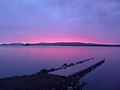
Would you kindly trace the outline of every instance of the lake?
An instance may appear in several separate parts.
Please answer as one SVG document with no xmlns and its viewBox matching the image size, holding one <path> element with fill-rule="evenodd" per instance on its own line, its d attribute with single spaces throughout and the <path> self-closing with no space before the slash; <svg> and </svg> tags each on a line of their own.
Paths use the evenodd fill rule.
<svg viewBox="0 0 120 90">
<path fill-rule="evenodd" d="M 30 46 L 0 46 L 0 78 L 10 77 L 16 75 L 28 75 L 33 74 L 44 68 L 50 69 L 48 68 L 58 67 L 64 64 L 65 63 L 72 63 L 76 62 L 80 60 L 84 60 L 90 58 L 95 58 L 95 60 L 101 60 L 105 58 L 106 59 L 105 63 L 93 71 L 88 74 L 83 78 L 81 80 L 86 82 L 88 83 L 84 88 L 83 90 L 120 90 L 120 51 L 120 47 L 93 47 L 69 46 L 53 46 Z"/>
</svg>

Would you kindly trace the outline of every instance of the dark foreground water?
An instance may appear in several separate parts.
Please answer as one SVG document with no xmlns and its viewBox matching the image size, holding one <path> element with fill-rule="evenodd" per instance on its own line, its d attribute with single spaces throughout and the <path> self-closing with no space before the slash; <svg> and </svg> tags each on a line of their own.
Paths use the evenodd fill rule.
<svg viewBox="0 0 120 90">
<path fill-rule="evenodd" d="M 31 74 L 38 72 L 39 70 L 43 68 L 47 68 L 58 67 L 66 63 L 76 62 L 80 60 L 84 60 L 85 59 L 94 57 L 96 61 L 97 60 L 100 60 L 104 58 L 106 59 L 106 62 L 101 66 L 96 69 L 83 78 L 82 77 L 82 81 L 84 81 L 88 83 L 84 88 L 83 90 L 120 90 L 120 48 L 118 47 L 31 47 L 7 46 L 1 46 L 0 49 L 0 78 L 9 77 L 14 75 L 18 75 Z"/>
</svg>

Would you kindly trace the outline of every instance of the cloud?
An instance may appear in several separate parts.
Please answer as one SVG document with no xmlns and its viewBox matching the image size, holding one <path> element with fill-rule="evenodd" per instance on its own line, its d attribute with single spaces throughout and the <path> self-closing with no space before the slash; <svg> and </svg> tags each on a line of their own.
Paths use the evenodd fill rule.
<svg viewBox="0 0 120 90">
<path fill-rule="evenodd" d="M 0 0 L 0 31 L 3 35 L 3 31 L 13 32 L 16 33 L 20 31 L 20 32 L 24 32 L 25 34 L 30 33 L 42 33 L 41 36 L 43 33 L 52 32 L 58 32 L 62 34 L 70 34 L 70 36 L 75 36 L 75 35 L 79 37 L 81 36 L 85 36 L 87 38 L 91 37 L 92 38 L 96 38 L 98 35 L 101 39 L 103 35 L 103 32 L 105 37 L 108 38 L 108 42 L 109 40 L 109 35 L 117 36 L 118 37 L 113 37 L 113 41 L 116 40 L 120 41 L 116 38 L 120 38 L 120 18 L 119 20 L 120 14 L 120 4 L 119 6 L 120 1 L 118 0 Z M 97 35 L 93 35 L 94 32 Z"/>
</svg>

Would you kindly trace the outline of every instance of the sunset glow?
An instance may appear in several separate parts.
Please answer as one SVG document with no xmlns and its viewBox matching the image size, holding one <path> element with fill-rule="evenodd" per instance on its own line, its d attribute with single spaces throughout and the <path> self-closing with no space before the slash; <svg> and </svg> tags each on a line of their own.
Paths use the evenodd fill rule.
<svg viewBox="0 0 120 90">
<path fill-rule="evenodd" d="M 119 4 L 120 2 L 117 0 L 99 0 L 101 1 L 93 0 L 94 1 L 86 0 L 87 1 L 81 0 L 52 0 L 0 0 L 0 43 L 16 43 L 20 42 L 24 43 L 49 42 L 80 42 L 99 43 L 103 43 L 120 44 L 120 18 L 119 20 L 120 14 L 120 9 Z"/>
</svg>

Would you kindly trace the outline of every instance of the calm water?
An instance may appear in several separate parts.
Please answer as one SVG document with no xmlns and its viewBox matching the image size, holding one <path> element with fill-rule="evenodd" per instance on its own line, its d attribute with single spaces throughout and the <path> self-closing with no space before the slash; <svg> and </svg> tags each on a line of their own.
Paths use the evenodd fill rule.
<svg viewBox="0 0 120 90">
<path fill-rule="evenodd" d="M 88 85 L 84 87 L 84 90 L 120 90 L 120 52 L 120 48 L 116 47 L 18 47 L 20 46 L 12 47 L 7 47 L 4 46 L 0 47 L 0 78 L 8 77 L 10 76 L 17 75 L 32 74 L 38 72 L 40 69 L 45 68 L 59 67 L 65 63 L 69 63 L 74 62 L 85 59 L 94 57 L 96 61 L 97 60 L 100 60 L 104 58 L 106 59 L 106 61 L 103 65 L 99 67 L 95 70 L 88 74 L 86 77 L 82 78 L 82 81 L 84 81 L 88 83 Z"/>
</svg>

